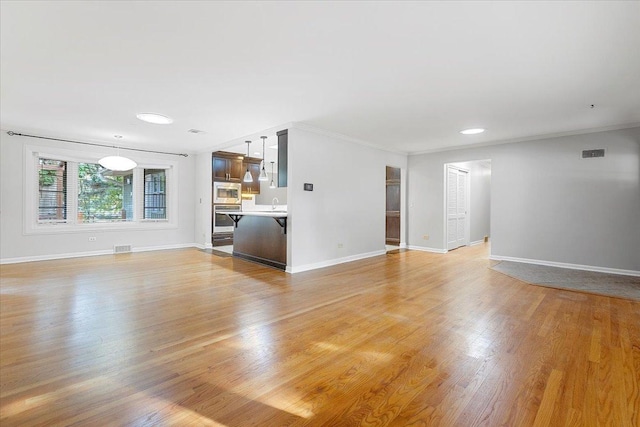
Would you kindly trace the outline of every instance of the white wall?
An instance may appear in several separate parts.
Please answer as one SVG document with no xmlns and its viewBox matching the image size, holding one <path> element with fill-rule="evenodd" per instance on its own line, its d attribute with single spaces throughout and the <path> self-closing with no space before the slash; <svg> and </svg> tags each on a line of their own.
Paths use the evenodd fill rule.
<svg viewBox="0 0 640 427">
<path fill-rule="evenodd" d="M 283 187 L 269 188 L 270 182 L 273 179 L 277 186 L 278 175 L 275 171 L 272 178 L 271 172 L 268 172 L 269 181 L 264 181 L 260 182 L 260 194 L 255 195 L 255 205 L 271 205 L 274 197 L 278 198 L 278 205 L 287 205 L 287 188 Z"/>
<path fill-rule="evenodd" d="M 212 238 L 211 240 L 212 227 L 212 151 L 198 153 L 194 156 L 195 168 L 194 202 L 195 222 L 194 239 L 200 245 L 210 248 L 212 247 Z"/>
<path fill-rule="evenodd" d="M 80 156 L 88 154 L 96 159 L 112 152 L 108 149 L 8 135 L 3 131 L 0 135 L 0 216 L 0 259 L 7 261 L 54 258 L 63 255 L 78 255 L 113 251 L 113 245 L 131 244 L 134 250 L 154 248 L 187 246 L 194 243 L 194 211 L 193 207 L 194 157 L 187 158 L 174 156 L 144 154 L 144 159 L 168 159 L 177 162 L 177 175 L 178 183 L 177 194 L 178 212 L 176 227 L 159 230 L 114 230 L 88 231 L 76 230 L 72 232 L 49 234 L 25 234 L 24 220 L 25 200 L 27 196 L 25 186 L 25 173 L 24 144 L 49 148 L 53 151 L 60 148 L 73 151 Z M 127 151 L 127 156 L 138 161 L 141 157 L 137 153 Z M 89 242 L 89 236 L 96 236 L 96 241 Z"/>
<path fill-rule="evenodd" d="M 494 257 L 508 257 L 610 269 L 640 271 L 640 227 L 637 222 L 640 217 L 640 127 L 508 144 L 419 155 L 409 156 L 409 245 L 444 249 L 443 236 L 443 168 L 445 163 L 485 159 L 492 159 L 491 190 L 491 252 Z M 596 159 L 581 159 L 581 150 L 605 148 L 607 157 Z M 430 242 L 422 240 L 423 234 L 431 234 Z"/>
<path fill-rule="evenodd" d="M 405 174 L 408 160 L 405 155 L 387 152 L 345 140 L 340 137 L 293 127 L 289 129 L 288 141 L 288 206 L 290 219 L 288 241 L 288 270 L 295 272 L 385 252 L 385 174 L 387 165 L 401 168 Z M 311 183 L 315 186 L 312 192 L 303 190 L 303 183 Z M 406 243 L 404 228 L 406 221 L 402 220 L 401 243 Z M 401 196 L 404 212 L 405 188 L 403 184 Z"/>
</svg>

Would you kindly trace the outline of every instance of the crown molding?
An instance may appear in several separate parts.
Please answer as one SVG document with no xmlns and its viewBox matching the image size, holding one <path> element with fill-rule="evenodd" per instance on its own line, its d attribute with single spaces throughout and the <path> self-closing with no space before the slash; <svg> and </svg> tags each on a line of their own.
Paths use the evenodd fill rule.
<svg viewBox="0 0 640 427">
<path fill-rule="evenodd" d="M 409 153 L 408 156 L 413 156 L 443 152 L 457 150 L 478 148 L 490 146 L 531 141 L 551 139 L 555 138 L 587 134 L 640 127 L 640 122 L 634 122 L 632 123 L 622 124 L 603 127 L 584 129 L 546 134 L 542 134 L 518 138 L 485 142 L 481 143 L 439 148 Z"/>
</svg>

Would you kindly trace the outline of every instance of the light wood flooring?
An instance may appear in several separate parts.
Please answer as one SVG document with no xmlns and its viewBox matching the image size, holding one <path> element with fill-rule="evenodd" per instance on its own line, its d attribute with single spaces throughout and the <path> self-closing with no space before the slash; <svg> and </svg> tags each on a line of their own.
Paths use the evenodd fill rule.
<svg viewBox="0 0 640 427">
<path fill-rule="evenodd" d="M 320 270 L 290 275 L 241 260 L 219 257 L 194 249 L 128 254 L 1 266 L 0 335 L 0 426 L 89 426 L 459 426 L 640 426 L 640 302 L 528 285 L 488 268 L 487 248 L 481 245 L 441 255 L 412 251 L 399 252 Z"/>
</svg>

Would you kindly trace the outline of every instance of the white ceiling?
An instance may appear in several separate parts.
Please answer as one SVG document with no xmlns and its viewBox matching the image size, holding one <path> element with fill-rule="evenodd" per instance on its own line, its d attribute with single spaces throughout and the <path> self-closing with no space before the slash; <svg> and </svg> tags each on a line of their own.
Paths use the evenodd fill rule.
<svg viewBox="0 0 640 427">
<path fill-rule="evenodd" d="M 180 2 L 158 1 L 128 2 L 1 2 L 1 129 L 114 144 L 113 134 L 123 135 L 118 145 L 195 152 L 221 148 L 249 137 L 261 152 L 260 131 L 294 121 L 338 133 L 390 150 L 413 153 L 458 146 L 528 138 L 534 136 L 629 125 L 640 122 L 640 2 Z M 135 119 L 135 113 L 152 111 L 171 116 L 176 122 L 166 126 L 148 124 Z M 485 134 L 465 137 L 457 132 L 467 127 L 487 127 Z M 186 133 L 192 127 L 207 132 L 197 135 Z M 271 132 L 268 144 L 277 141 Z"/>
</svg>

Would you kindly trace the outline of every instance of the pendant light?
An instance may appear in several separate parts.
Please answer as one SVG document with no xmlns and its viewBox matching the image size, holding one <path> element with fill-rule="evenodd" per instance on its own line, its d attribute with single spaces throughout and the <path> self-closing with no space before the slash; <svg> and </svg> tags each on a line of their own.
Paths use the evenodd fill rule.
<svg viewBox="0 0 640 427">
<path fill-rule="evenodd" d="M 263 154 L 262 167 L 258 180 L 261 181 L 268 181 L 268 177 L 265 168 L 265 141 L 267 137 L 268 136 L 261 136 L 263 144 Z"/>
<path fill-rule="evenodd" d="M 99 164 L 106 169 L 114 171 L 128 171 L 136 167 L 137 163 L 130 159 L 123 157 L 119 156 L 119 147 L 115 147 L 117 148 L 117 156 L 107 156 L 100 159 L 98 161 Z"/>
<path fill-rule="evenodd" d="M 273 170 L 274 166 L 274 161 L 271 161 L 271 181 L 269 187 L 270 189 L 276 188 L 276 186 L 274 180 L 274 174 Z"/>
<path fill-rule="evenodd" d="M 247 163 L 247 167 L 246 172 L 243 179 L 243 182 L 247 182 L 248 183 L 253 182 L 253 179 L 251 173 L 249 169 L 249 163 Z M 247 158 L 249 157 L 249 153 L 251 141 L 245 141 L 246 144 L 247 142 Z"/>
</svg>

